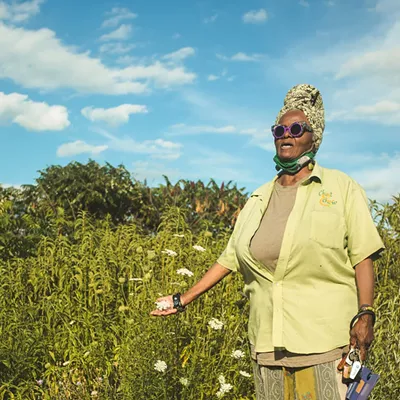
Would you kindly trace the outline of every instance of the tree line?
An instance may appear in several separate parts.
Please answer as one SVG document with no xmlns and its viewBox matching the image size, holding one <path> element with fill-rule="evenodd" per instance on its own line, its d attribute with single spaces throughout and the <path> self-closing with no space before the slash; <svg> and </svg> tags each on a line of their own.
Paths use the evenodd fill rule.
<svg viewBox="0 0 400 400">
<path fill-rule="evenodd" d="M 155 233 L 165 210 L 172 206 L 182 209 L 185 213 L 188 225 L 195 232 L 209 225 L 215 231 L 232 227 L 248 196 L 244 188 L 239 188 L 231 181 L 218 185 L 212 178 L 206 184 L 199 180 L 195 181 L 182 179 L 174 184 L 164 175 L 164 183 L 154 187 L 133 178 L 128 170 L 122 165 L 115 167 L 108 163 L 101 165 L 92 160 L 85 164 L 72 162 L 65 166 L 53 165 L 39 172 L 34 184 L 23 185 L 19 188 L 11 187 L 0 187 L 0 259 L 4 260 L 13 257 L 26 257 L 35 254 L 38 243 L 43 236 L 53 237 L 61 233 L 67 235 L 72 233 L 74 224 L 81 212 L 86 212 L 96 221 L 109 220 L 113 226 L 130 223 L 134 223 L 145 233 Z"/>
</svg>

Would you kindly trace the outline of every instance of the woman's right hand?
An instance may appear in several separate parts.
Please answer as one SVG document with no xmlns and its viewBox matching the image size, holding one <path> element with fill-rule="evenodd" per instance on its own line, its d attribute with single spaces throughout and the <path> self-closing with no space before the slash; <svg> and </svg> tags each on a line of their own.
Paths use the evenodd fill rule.
<svg viewBox="0 0 400 400">
<path fill-rule="evenodd" d="M 173 308 L 173 302 L 172 295 L 167 296 L 161 297 L 156 300 L 156 303 L 160 303 L 165 305 L 169 307 L 166 309 L 158 309 L 158 308 L 152 311 L 151 311 L 150 315 L 155 316 L 166 316 L 170 315 L 175 314 L 177 313 L 177 309 Z"/>
</svg>

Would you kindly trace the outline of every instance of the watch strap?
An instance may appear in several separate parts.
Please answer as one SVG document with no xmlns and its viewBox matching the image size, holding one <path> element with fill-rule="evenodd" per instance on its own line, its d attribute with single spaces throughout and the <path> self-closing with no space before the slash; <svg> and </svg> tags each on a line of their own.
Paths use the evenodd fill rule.
<svg viewBox="0 0 400 400">
<path fill-rule="evenodd" d="M 177 293 L 172 296 L 173 302 L 173 308 L 174 308 L 179 312 L 183 312 L 185 309 L 181 301 L 181 294 L 179 293 Z"/>
</svg>

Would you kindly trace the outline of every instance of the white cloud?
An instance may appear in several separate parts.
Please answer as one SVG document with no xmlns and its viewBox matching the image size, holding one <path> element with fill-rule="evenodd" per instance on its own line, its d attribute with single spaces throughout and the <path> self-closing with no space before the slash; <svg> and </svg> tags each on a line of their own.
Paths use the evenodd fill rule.
<svg viewBox="0 0 400 400">
<path fill-rule="evenodd" d="M 299 3 L 300 6 L 307 8 L 310 6 L 309 2 L 305 0 L 300 0 Z"/>
<path fill-rule="evenodd" d="M 336 75 L 336 79 L 339 79 L 351 76 L 358 75 L 356 76 L 363 75 L 378 74 L 381 78 L 389 80 L 396 79 L 400 79 L 400 47 L 380 50 L 365 52 L 353 56 L 340 66 L 338 73 Z"/>
<path fill-rule="evenodd" d="M 116 61 L 119 64 L 126 65 L 130 65 L 135 63 L 136 60 L 137 62 L 137 57 L 126 55 L 124 56 L 118 57 Z"/>
<path fill-rule="evenodd" d="M 180 143 L 170 141 L 160 138 L 153 140 L 138 141 L 129 137 L 122 138 L 122 139 L 115 136 L 103 129 L 96 128 L 92 129 L 93 131 L 101 135 L 109 140 L 108 144 L 110 149 L 123 152 L 149 155 L 152 159 L 176 160 L 181 156 L 181 152 L 183 145 Z"/>
<path fill-rule="evenodd" d="M 359 106 L 355 108 L 355 112 L 360 115 L 377 115 L 390 113 L 395 112 L 400 112 L 400 103 L 397 103 L 389 101 L 382 101 L 373 105 L 367 106 Z"/>
<path fill-rule="evenodd" d="M 234 61 L 252 62 L 256 62 L 261 60 L 260 59 L 262 56 L 258 54 L 248 55 L 246 53 L 240 52 L 231 57 L 231 60 Z"/>
<path fill-rule="evenodd" d="M 400 3 L 396 0 L 377 0 L 375 8 L 373 10 L 379 13 L 387 13 L 391 14 L 395 13 L 400 12 Z"/>
<path fill-rule="evenodd" d="M 108 146 L 106 145 L 95 146 L 87 144 L 86 142 L 80 140 L 76 140 L 78 141 L 63 144 L 57 148 L 57 157 L 70 157 L 76 155 L 87 153 L 93 155 L 97 155 L 106 150 L 107 150 Z"/>
<path fill-rule="evenodd" d="M 0 23 L 0 78 L 7 78 L 24 87 L 46 90 L 53 90 L 61 88 L 69 88 L 82 93 L 123 94 L 136 93 L 142 93 L 150 90 L 151 84 L 160 87 L 168 87 L 192 83 L 195 79 L 196 75 L 187 71 L 183 66 L 176 67 L 168 66 L 158 62 L 149 65 L 131 66 L 123 69 L 107 68 L 99 59 L 91 57 L 88 53 L 77 53 L 75 49 L 62 44 L 53 31 L 48 29 L 32 30 L 7 26 Z"/>
<path fill-rule="evenodd" d="M 248 62 L 258 62 L 260 61 L 265 57 L 261 54 L 253 54 L 249 55 L 243 52 L 239 52 L 229 57 L 228 57 L 222 54 L 216 54 L 216 57 L 220 59 L 220 60 L 227 61 Z"/>
<path fill-rule="evenodd" d="M 137 46 L 134 44 L 129 44 L 129 45 L 117 42 L 115 43 L 106 43 L 100 46 L 99 50 L 101 53 L 118 54 L 124 54 L 129 52 Z"/>
<path fill-rule="evenodd" d="M 195 179 L 204 179 L 206 180 L 211 178 L 223 181 L 230 181 L 228 180 L 239 181 L 249 183 L 260 183 L 249 170 L 245 168 L 243 159 L 229 153 L 223 151 L 219 151 L 212 148 L 207 148 L 199 146 L 196 149 L 196 156 L 190 159 L 189 164 L 194 167 L 194 172 L 189 171 L 187 174 L 188 177 L 192 176 Z"/>
<path fill-rule="evenodd" d="M 36 15 L 40 12 L 40 6 L 45 0 L 30 0 L 32 1 L 18 2 L 14 1 L 11 3 L 6 3 L 0 0 L 0 20 L 5 20 L 14 23 L 19 23 L 24 22 Z"/>
<path fill-rule="evenodd" d="M 132 31 L 132 26 L 128 24 L 123 24 L 113 31 L 109 33 L 102 35 L 100 38 L 101 41 L 122 40 L 125 40 L 129 38 L 130 34 Z"/>
<path fill-rule="evenodd" d="M 16 93 L 6 94 L 0 91 L 0 120 L 17 124 L 29 130 L 38 131 L 58 131 L 67 128 L 70 124 L 68 117 L 68 110 L 63 106 L 57 105 L 51 106 L 44 102 L 35 102 L 29 99 L 27 95 Z"/>
<path fill-rule="evenodd" d="M 137 18 L 137 14 L 133 13 L 128 9 L 126 8 L 122 8 L 114 7 L 111 11 L 106 13 L 107 19 L 103 22 L 102 27 L 114 27 L 119 25 L 121 21 L 129 19 L 133 19 Z"/>
<path fill-rule="evenodd" d="M 220 127 L 210 126 L 189 126 L 185 124 L 176 124 L 170 127 L 173 131 L 173 134 L 178 135 L 197 134 L 201 134 L 205 133 L 210 134 L 219 133 L 217 134 L 226 133 L 236 133 L 237 131 L 236 127 L 229 125 Z"/>
<path fill-rule="evenodd" d="M 197 155 L 201 157 L 197 157 L 193 158 L 188 162 L 192 165 L 204 165 L 216 167 L 219 166 L 224 166 L 241 164 L 242 162 L 237 156 L 226 152 L 202 147 L 198 147 Z M 208 160 L 205 163 L 205 157 Z"/>
<path fill-rule="evenodd" d="M 92 106 L 83 108 L 81 112 L 83 116 L 93 122 L 102 121 L 115 126 L 128 122 L 131 114 L 148 113 L 148 109 L 145 105 L 123 104 L 116 107 L 106 109 L 102 108 L 93 108 Z"/>
<path fill-rule="evenodd" d="M 313 82 L 321 87 L 327 106 L 327 116 L 329 120 L 373 120 L 385 125 L 399 125 L 400 117 L 396 107 L 389 106 L 400 103 L 400 2 L 396 0 L 383 0 L 378 2 L 376 7 L 371 12 L 376 14 L 374 23 L 360 36 L 353 35 L 351 42 L 346 39 L 331 44 L 327 49 L 322 49 L 319 37 L 308 41 L 289 50 L 286 56 L 269 64 L 270 72 L 284 80 L 293 82 L 294 77 L 301 76 L 301 80 Z M 308 61 L 306 66 L 303 62 L 292 62 L 294 53 L 303 52 Z M 288 65 L 288 69 L 284 72 L 273 65 Z"/>
<path fill-rule="evenodd" d="M 398 152 L 394 157 L 389 159 L 385 165 L 378 167 L 370 167 L 352 172 L 350 175 L 359 182 L 367 193 L 368 197 L 379 202 L 387 202 L 391 200 L 391 197 L 400 194 L 400 155 Z"/>
<path fill-rule="evenodd" d="M 340 120 L 356 120 L 365 119 L 379 122 L 384 125 L 400 125 L 400 102 L 396 102 L 387 100 L 382 100 L 370 105 L 362 105 L 349 109 L 333 112 L 328 116 L 327 120 L 331 121 Z"/>
<path fill-rule="evenodd" d="M 194 48 L 190 47 L 184 47 L 174 52 L 167 54 L 162 57 L 162 59 L 170 61 L 175 63 L 180 62 L 189 57 L 194 55 L 196 53 L 195 52 Z"/>
<path fill-rule="evenodd" d="M 204 18 L 203 22 L 206 24 L 215 22 L 217 20 L 218 16 L 218 14 L 215 14 L 209 17 Z"/>
<path fill-rule="evenodd" d="M 243 105 L 238 105 L 230 104 L 225 100 L 222 101 L 208 93 L 203 93 L 197 90 L 189 89 L 185 89 L 181 93 L 183 99 L 192 109 L 193 114 L 202 121 L 213 121 L 211 125 L 205 125 L 216 128 L 233 126 L 232 134 L 242 136 L 242 139 L 238 139 L 238 143 L 246 144 L 264 149 L 264 150 L 273 151 L 273 143 L 271 131 L 265 128 L 272 125 L 269 123 L 275 119 L 275 114 L 272 114 L 267 108 L 259 112 L 255 109 L 250 109 Z M 199 134 L 204 133 L 204 130 L 194 129 L 190 129 L 190 125 L 178 124 L 175 128 L 171 127 L 168 133 L 169 136 L 191 134 Z M 248 142 L 246 143 L 245 138 L 248 138 Z"/>
<path fill-rule="evenodd" d="M 133 163 L 133 167 L 132 176 L 136 179 L 140 181 L 146 180 L 157 181 L 164 181 L 162 175 L 167 176 L 170 180 L 179 178 L 181 176 L 181 172 L 177 169 L 168 167 L 163 164 L 140 160 Z"/>
<path fill-rule="evenodd" d="M 210 74 L 207 78 L 208 81 L 215 81 L 219 79 L 220 79 L 220 77 L 216 75 Z"/>
<path fill-rule="evenodd" d="M 6 188 L 13 188 L 18 190 L 22 190 L 22 184 L 12 184 L 4 183 L 0 183 L 1 187 Z"/>
<path fill-rule="evenodd" d="M 155 159 L 172 160 L 178 159 L 181 155 L 182 144 L 164 140 L 160 138 L 153 140 L 147 140 L 140 142 L 130 138 L 121 139 L 114 137 L 109 144 L 111 148 L 118 151 L 141 154 L 146 154 Z"/>
<path fill-rule="evenodd" d="M 252 10 L 244 14 L 242 18 L 244 22 L 245 23 L 258 24 L 263 23 L 268 19 L 268 15 L 266 10 L 264 9 L 261 9 L 257 10 Z"/>
<path fill-rule="evenodd" d="M 234 134 L 246 136 L 250 138 L 249 144 L 263 149 L 269 151 L 275 151 L 274 143 L 271 136 L 266 129 L 247 128 L 239 129 L 232 125 L 219 126 L 205 125 L 192 125 L 192 126 L 181 123 L 170 126 L 169 136 L 203 135 L 201 134 Z"/>
<path fill-rule="evenodd" d="M 181 66 L 170 69 L 158 61 L 153 64 L 148 66 L 131 66 L 119 71 L 118 75 L 123 79 L 129 80 L 146 79 L 153 80 L 155 85 L 161 87 L 167 87 L 177 85 L 192 84 L 196 77 L 197 76 L 193 73 L 186 72 L 185 68 Z"/>
</svg>

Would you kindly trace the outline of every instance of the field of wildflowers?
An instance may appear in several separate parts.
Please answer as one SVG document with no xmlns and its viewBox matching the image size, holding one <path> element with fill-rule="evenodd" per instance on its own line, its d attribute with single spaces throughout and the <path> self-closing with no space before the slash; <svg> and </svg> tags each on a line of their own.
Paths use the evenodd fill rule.
<svg viewBox="0 0 400 400">
<path fill-rule="evenodd" d="M 227 242 L 230 231 L 216 231 L 206 224 L 195 235 L 188 229 L 183 212 L 173 207 L 163 214 L 158 231 L 154 234 L 144 234 L 134 223 L 113 228 L 107 220 L 95 223 L 84 213 L 76 220 L 72 235 L 59 235 L 54 239 L 42 238 L 37 256 L 26 258 L 12 258 L 0 267 L 0 399 L 83 400 L 87 399 L 196 400 L 219 398 L 230 399 L 254 399 L 253 381 L 246 332 L 248 304 L 241 291 L 242 283 L 239 275 L 231 274 L 221 283 L 190 305 L 184 313 L 165 318 L 149 317 L 156 298 L 187 289 L 215 262 Z M 399 228 L 383 212 L 376 210 L 377 221 L 388 249 L 377 265 L 377 295 L 378 321 L 376 328 L 376 340 L 370 359 L 370 366 L 382 376 L 372 399 L 398 400 L 400 396 L 399 372 L 400 302 Z"/>
<path fill-rule="evenodd" d="M 171 209 L 164 217 L 156 235 L 143 235 L 134 224 L 111 229 L 107 221 L 95 226 L 85 214 L 77 220 L 73 237 L 58 236 L 55 240 L 45 238 L 41 243 L 38 256 L 26 259 L 12 259 L 0 269 L 0 311 L 1 329 L 0 336 L 0 399 L 151 399 L 156 400 L 225 398 L 253 399 L 253 385 L 246 338 L 246 324 L 247 306 L 241 293 L 240 276 L 231 276 L 188 308 L 186 312 L 169 318 L 156 318 L 149 315 L 158 296 L 183 290 L 196 281 L 214 261 L 225 245 L 229 232 L 216 236 L 206 228 L 195 237 L 188 229 L 183 216 L 178 209 Z"/>
</svg>

